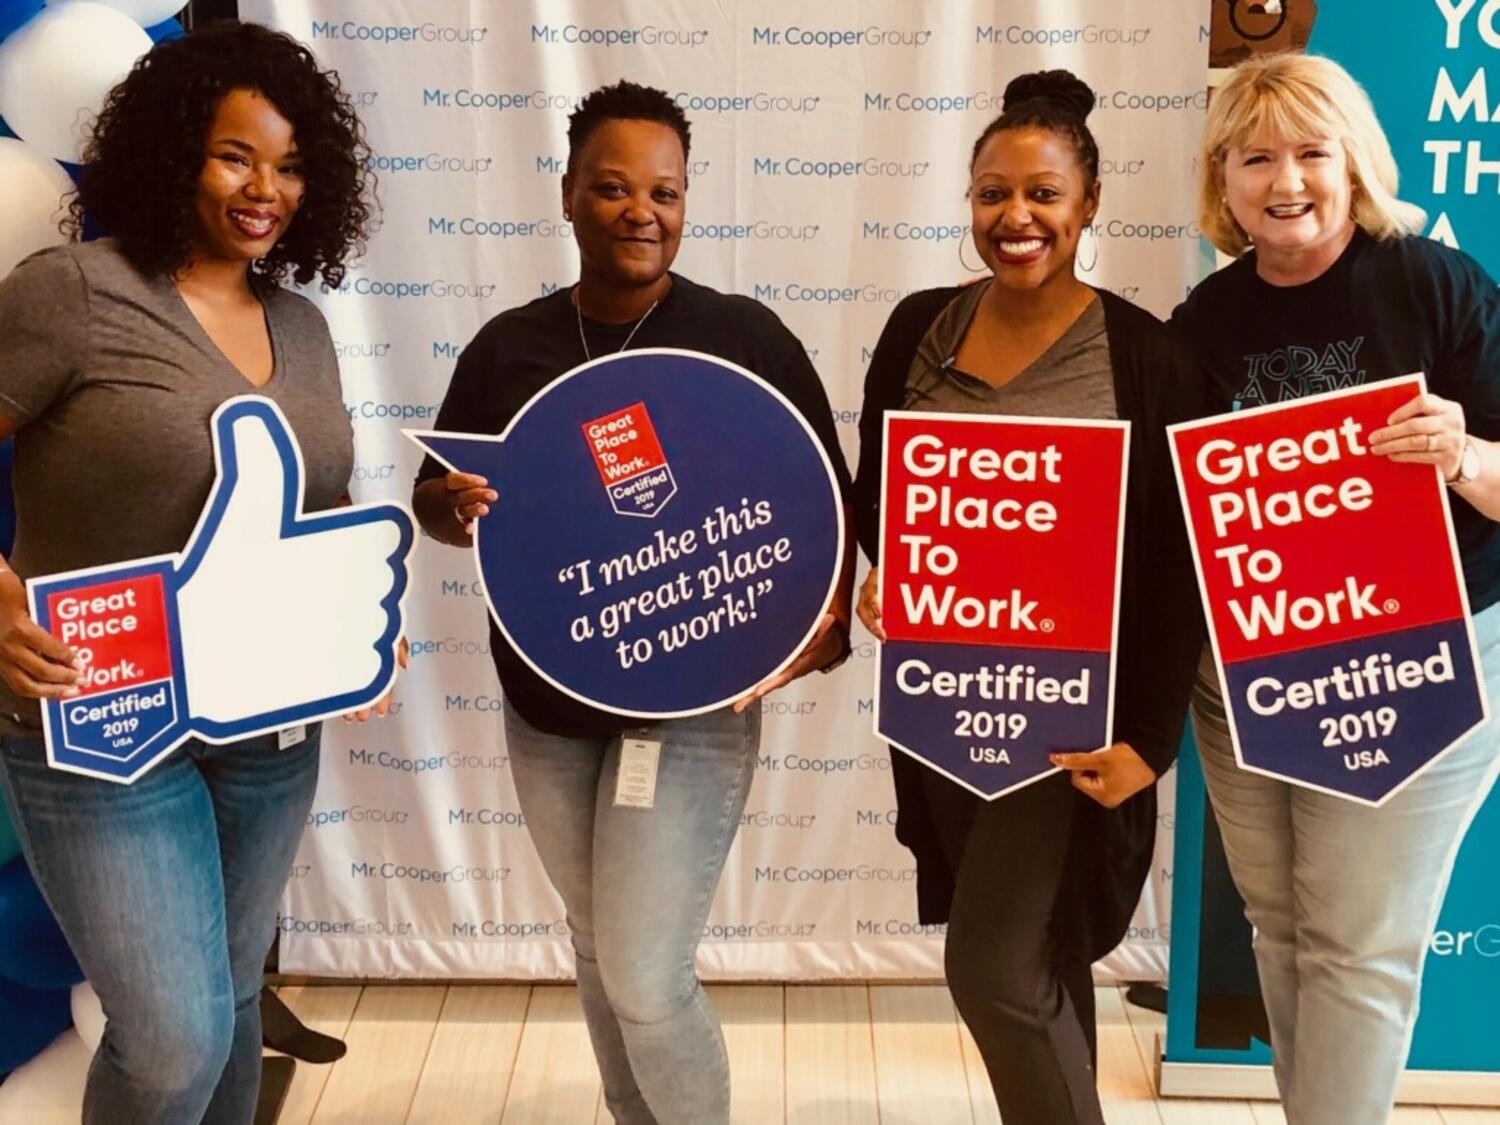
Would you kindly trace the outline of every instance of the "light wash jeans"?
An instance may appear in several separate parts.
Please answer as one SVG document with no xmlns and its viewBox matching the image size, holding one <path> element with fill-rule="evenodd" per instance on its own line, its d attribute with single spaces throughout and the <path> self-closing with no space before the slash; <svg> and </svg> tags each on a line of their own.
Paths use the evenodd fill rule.
<svg viewBox="0 0 1500 1125">
<path fill-rule="evenodd" d="M 1211 652 L 1206 648 L 1193 698 L 1193 719 L 1209 794 L 1224 841 L 1228 863 L 1254 931 L 1254 949 L 1271 1032 L 1275 1075 L 1289 1125 L 1381 1125 L 1388 1120 L 1415 1026 L 1424 958 L 1463 835 L 1493 786 L 1500 759 L 1500 734 L 1494 718 L 1378 810 L 1243 770 L 1236 765 Z M 1473 621 L 1491 706 L 1500 710 L 1500 605 L 1480 613 Z"/>
<path fill-rule="evenodd" d="M 576 956 L 579 991 L 609 1110 L 620 1125 L 728 1125 L 729 1070 L 722 1032 L 696 974 L 695 957 L 715 890 L 748 795 L 760 739 L 760 710 L 754 705 L 738 716 L 728 710 L 655 724 L 644 737 L 662 740 L 654 808 L 616 807 L 614 799 L 622 738 L 574 739 L 539 732 L 508 706 L 504 713 L 508 750 L 520 806 L 547 874 L 564 901 Z"/>
<path fill-rule="evenodd" d="M 261 1070 L 259 1000 L 265 956 L 273 938 L 276 910 L 316 788 L 321 727 L 310 725 L 304 743 L 279 751 L 275 733 L 217 747 L 192 739 L 129 787 L 50 769 L 40 738 L 0 737 L 0 781 L 31 871 L 100 1000 L 107 1022 L 84 1089 L 83 1125 L 250 1125 L 256 1112 Z"/>
</svg>

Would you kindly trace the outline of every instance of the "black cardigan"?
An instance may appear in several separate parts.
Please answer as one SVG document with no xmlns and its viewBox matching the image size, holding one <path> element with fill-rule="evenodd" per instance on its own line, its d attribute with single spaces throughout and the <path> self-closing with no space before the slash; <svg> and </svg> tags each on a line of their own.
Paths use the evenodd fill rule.
<svg viewBox="0 0 1500 1125">
<path fill-rule="evenodd" d="M 1165 432 L 1166 425 L 1208 414 L 1206 383 L 1184 340 L 1146 311 L 1101 290 L 1118 415 L 1131 423 L 1113 738 L 1130 744 L 1160 777 L 1176 759 L 1188 699 L 1204 637 L 1202 615 Z M 1155 836 L 1156 799 L 1154 785 L 1111 811 L 1082 795 L 1069 845 L 1069 871 L 1053 922 L 1073 953 L 1092 962 L 1112 950 L 1125 934 L 1150 868 Z M 885 412 L 901 408 L 909 366 L 928 327 L 961 289 L 954 287 L 915 292 L 895 308 L 874 351 L 866 379 L 859 425 L 861 441 L 858 472 L 852 490 L 856 536 L 872 563 L 878 563 L 881 463 Z M 924 925 L 947 920 L 956 877 L 936 830 L 936 816 L 973 818 L 980 799 L 953 787 L 955 800 L 936 813 L 928 804 L 922 782 L 923 765 L 902 752 L 892 751 L 898 811 L 896 835 L 916 856 L 919 919 Z"/>
</svg>

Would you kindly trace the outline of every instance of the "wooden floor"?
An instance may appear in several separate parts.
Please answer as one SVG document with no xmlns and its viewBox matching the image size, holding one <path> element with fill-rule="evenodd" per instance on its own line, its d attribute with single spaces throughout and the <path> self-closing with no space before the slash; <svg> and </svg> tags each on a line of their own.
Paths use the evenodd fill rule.
<svg viewBox="0 0 1500 1125">
<path fill-rule="evenodd" d="M 279 994 L 310 1026 L 348 1040 L 349 1054 L 331 1068 L 300 1064 L 280 1125 L 378 1125 L 382 1123 L 548 1125 L 609 1124 L 576 995 L 571 986 L 284 986 Z M 862 985 L 777 986 L 729 985 L 708 988 L 724 1024 L 733 1074 L 733 1119 L 736 1125 L 996 1125 L 1000 1120 L 974 1046 L 943 987 Z M 1270 1102 L 1156 1100 L 1149 1065 L 1162 1016 L 1125 1004 L 1119 989 L 1099 988 L 1100 1094 L 1109 1125 L 1286 1125 L 1279 1107 Z M 1402 1107 L 1392 1120 L 1395 1125 L 1500 1125 L 1500 1111 Z"/>
</svg>

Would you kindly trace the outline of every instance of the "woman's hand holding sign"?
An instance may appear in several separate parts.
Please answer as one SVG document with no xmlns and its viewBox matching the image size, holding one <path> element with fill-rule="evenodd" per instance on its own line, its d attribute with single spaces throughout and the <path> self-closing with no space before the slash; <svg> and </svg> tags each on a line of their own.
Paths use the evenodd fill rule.
<svg viewBox="0 0 1500 1125">
<path fill-rule="evenodd" d="M 741 713 L 754 702 L 798 678 L 826 666 L 837 657 L 840 647 L 839 639 L 835 627 L 837 619 L 834 613 L 828 612 L 822 616 L 812 637 L 793 661 L 780 672 L 756 685 L 751 691 L 734 702 L 732 706 L 734 713 Z"/>
<path fill-rule="evenodd" d="M 342 717 L 346 723 L 354 722 L 363 723 L 372 718 L 384 718 L 390 711 L 394 701 L 395 687 L 394 681 L 391 687 L 374 703 L 368 707 L 345 713 Z M 399 639 L 396 656 L 398 666 L 403 672 L 409 668 L 409 643 L 404 636 Z"/>
<path fill-rule="evenodd" d="M 77 656 L 74 650 L 36 625 L 29 612 L 24 584 L 14 572 L 7 569 L 0 573 L 0 676 L 19 695 L 29 698 L 65 698 L 77 695 L 76 683 L 81 674 L 76 665 Z"/>
<path fill-rule="evenodd" d="M 471 546 L 475 520 L 489 514 L 489 506 L 498 500 L 498 492 L 488 487 L 488 478 L 478 474 L 449 471 L 444 476 L 423 482 L 413 492 L 413 507 L 424 528 L 435 538 L 449 545 L 464 547 Z"/>
<path fill-rule="evenodd" d="M 1072 786 L 1107 809 L 1114 809 L 1155 782 L 1157 775 L 1132 747 L 1125 743 L 1116 743 L 1100 751 L 1090 752 L 1055 753 L 1048 756 L 1052 764 L 1071 773 Z"/>
<path fill-rule="evenodd" d="M 1435 464 L 1446 480 L 1451 481 L 1458 475 L 1466 438 L 1465 416 L 1461 405 L 1427 391 L 1417 396 L 1389 415 L 1387 426 L 1370 433 L 1370 450 L 1373 454 L 1390 457 L 1393 461 Z"/>
<path fill-rule="evenodd" d="M 857 606 L 857 613 L 860 620 L 874 637 L 883 642 L 887 639 L 881 620 L 882 616 L 879 600 L 879 566 L 871 568 L 861 588 Z"/>
</svg>

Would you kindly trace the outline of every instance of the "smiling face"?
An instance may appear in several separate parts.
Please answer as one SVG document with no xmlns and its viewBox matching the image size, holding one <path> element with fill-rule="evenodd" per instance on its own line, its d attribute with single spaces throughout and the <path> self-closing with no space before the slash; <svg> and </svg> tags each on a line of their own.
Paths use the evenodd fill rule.
<svg viewBox="0 0 1500 1125">
<path fill-rule="evenodd" d="M 1222 189 L 1231 214 L 1261 255 L 1267 252 L 1280 257 L 1314 256 L 1346 244 L 1355 225 L 1351 212 L 1353 187 L 1349 161 L 1343 145 L 1337 139 L 1322 137 L 1287 138 L 1258 137 L 1241 146 L 1230 146 L 1221 160 Z"/>
<path fill-rule="evenodd" d="M 601 124 L 582 146 L 571 170 L 563 179 L 564 216 L 572 223 L 580 254 L 582 277 L 589 286 L 622 289 L 647 287 L 662 280 L 675 258 L 680 244 L 685 210 L 686 176 L 682 144 L 675 130 L 663 123 L 615 118 Z"/>
<path fill-rule="evenodd" d="M 223 97 L 206 136 L 204 165 L 199 177 L 194 207 L 197 225 L 193 244 L 198 255 L 224 260 L 248 262 L 265 256 L 290 224 L 300 204 L 306 186 L 291 124 L 260 92 L 236 88 Z"/>
<path fill-rule="evenodd" d="M 1100 197 L 1099 183 L 1090 181 L 1070 137 L 1046 128 L 1028 127 L 1000 131 L 984 143 L 973 164 L 970 191 L 973 240 L 983 261 L 993 272 L 998 283 L 1014 289 L 1037 289 L 1058 277 L 1072 278 L 1077 246 L 1082 230 L 1094 220 Z"/>
</svg>

